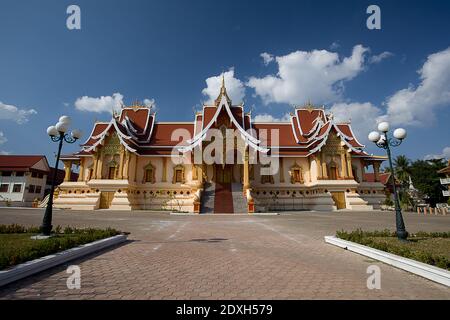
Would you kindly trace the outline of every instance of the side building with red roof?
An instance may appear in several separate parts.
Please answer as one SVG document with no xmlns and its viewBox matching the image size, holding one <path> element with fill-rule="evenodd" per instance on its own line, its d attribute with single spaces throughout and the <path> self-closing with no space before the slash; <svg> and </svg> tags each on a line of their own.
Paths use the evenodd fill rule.
<svg viewBox="0 0 450 320">
<path fill-rule="evenodd" d="M 96 209 L 163 210 L 203 213 L 225 213 L 292 210 L 371 210 L 380 206 L 385 199 L 384 186 L 380 181 L 379 168 L 385 158 L 368 154 L 353 132 L 350 123 L 337 122 L 331 113 L 310 104 L 295 108 L 287 122 L 254 122 L 250 112 L 245 111 L 243 104 L 233 105 L 223 82 L 217 99 L 194 114 L 193 122 L 158 122 L 151 108 L 139 105 L 123 107 L 120 113 L 114 113 L 109 121 L 95 123 L 91 133 L 76 154 L 61 156 L 68 173 L 74 164 L 80 167 L 78 179 L 72 179 L 66 173 L 66 179 L 60 186 L 55 205 L 60 207 L 91 210 Z M 373 181 L 366 181 L 366 171 L 371 166 L 374 173 Z"/>
<path fill-rule="evenodd" d="M 47 177 L 50 170 L 46 157 L 43 155 L 0 155 L 0 206 L 31 206 L 34 200 L 42 200 L 44 196 Z"/>
</svg>

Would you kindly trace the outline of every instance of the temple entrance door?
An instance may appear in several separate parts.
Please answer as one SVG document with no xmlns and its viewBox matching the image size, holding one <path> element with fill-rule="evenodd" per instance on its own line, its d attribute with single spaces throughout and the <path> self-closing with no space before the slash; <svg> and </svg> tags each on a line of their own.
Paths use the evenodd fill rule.
<svg viewBox="0 0 450 320">
<path fill-rule="evenodd" d="M 217 165 L 216 168 L 216 182 L 221 183 L 231 183 L 232 181 L 232 166 L 228 165 L 226 165 L 223 169 L 222 165 Z"/>
<path fill-rule="evenodd" d="M 331 192 L 332 198 L 336 205 L 337 209 L 346 209 L 345 196 L 344 192 Z"/>
<path fill-rule="evenodd" d="M 109 209 L 109 208 L 114 197 L 115 192 L 101 192 L 100 197 L 100 202 L 99 209 Z"/>
</svg>

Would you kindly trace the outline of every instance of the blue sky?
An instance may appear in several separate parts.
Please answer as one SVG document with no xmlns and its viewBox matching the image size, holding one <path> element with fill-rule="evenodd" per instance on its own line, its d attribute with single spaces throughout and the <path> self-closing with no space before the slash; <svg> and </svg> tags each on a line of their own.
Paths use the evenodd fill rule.
<svg viewBox="0 0 450 320">
<path fill-rule="evenodd" d="M 52 164 L 56 145 L 50 142 L 45 132 L 47 126 L 55 123 L 60 115 L 67 114 L 73 118 L 74 126 L 81 128 L 87 137 L 95 120 L 110 120 L 109 104 L 122 100 L 126 105 L 136 100 L 155 99 L 158 121 L 188 121 L 193 119 L 193 110 L 209 99 L 208 93 L 215 92 L 220 74 L 225 71 L 232 96 L 244 101 L 255 117 L 279 119 L 292 109 L 290 104 L 301 104 L 311 99 L 314 104 L 323 104 L 340 118 L 350 117 L 362 142 L 373 128 L 377 119 L 387 119 L 408 130 L 409 137 L 396 153 L 402 153 L 413 159 L 442 154 L 450 157 L 450 36 L 450 1 L 155 1 L 82 1 L 41 1 L 1 0 L 0 7 L 0 151 L 16 154 L 45 154 Z M 81 7 L 81 30 L 68 30 L 66 26 L 66 9 L 71 3 Z M 369 30 L 366 26 L 366 7 L 376 3 L 381 9 L 381 30 Z M 64 146 L 64 153 L 76 151 L 77 145 Z M 369 145 L 369 152 L 382 152 Z M 261 53 L 266 53 L 266 65 Z"/>
</svg>

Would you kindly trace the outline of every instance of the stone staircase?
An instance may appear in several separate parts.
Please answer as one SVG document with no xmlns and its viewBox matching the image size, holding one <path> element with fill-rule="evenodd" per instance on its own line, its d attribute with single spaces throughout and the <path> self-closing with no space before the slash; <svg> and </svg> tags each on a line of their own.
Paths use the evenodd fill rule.
<svg viewBox="0 0 450 320">
<path fill-rule="evenodd" d="M 204 187 L 201 198 L 201 206 L 200 213 L 203 214 L 214 213 L 215 193 L 215 185 L 214 183 L 204 182 Z"/>
<path fill-rule="evenodd" d="M 242 184 L 238 183 L 234 183 L 231 185 L 232 189 L 232 193 L 233 203 L 234 213 L 248 213 L 248 210 L 247 201 L 243 193 L 243 191 Z"/>
</svg>

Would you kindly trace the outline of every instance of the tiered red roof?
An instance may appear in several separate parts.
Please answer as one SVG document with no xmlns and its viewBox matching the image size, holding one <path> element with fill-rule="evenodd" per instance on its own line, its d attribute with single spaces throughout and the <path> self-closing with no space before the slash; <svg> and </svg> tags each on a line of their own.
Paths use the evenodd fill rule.
<svg viewBox="0 0 450 320">
<path fill-rule="evenodd" d="M 301 156 L 305 157 L 319 151 L 326 144 L 329 134 L 333 132 L 338 135 L 347 147 L 355 154 L 365 157 L 370 156 L 363 151 L 364 146 L 356 139 L 349 123 L 337 123 L 331 114 L 326 114 L 324 108 L 315 108 L 310 105 L 304 108 L 298 108 L 291 114 L 289 122 L 253 123 L 249 113 L 244 113 L 243 105 L 233 106 L 224 88 L 222 88 L 221 93 L 213 105 L 204 106 L 202 111 L 197 113 L 192 122 L 156 122 L 156 116 L 148 107 L 131 107 L 123 108 L 121 114 L 113 116 L 110 122 L 104 122 L 96 123 L 89 138 L 82 146 L 83 148 L 78 155 L 88 155 L 93 153 L 98 146 L 102 145 L 105 137 L 113 131 L 117 132 L 120 142 L 131 152 L 142 155 L 170 155 L 174 146 L 180 152 L 187 152 L 201 144 L 209 129 L 217 127 L 217 123 L 225 117 L 232 128 L 239 130 L 241 135 L 252 148 L 275 155 L 286 156 Z M 181 129 L 188 136 L 183 139 L 177 135 L 174 140 L 172 135 L 176 129 Z M 278 139 L 276 138 L 274 130 L 278 130 Z"/>
</svg>

